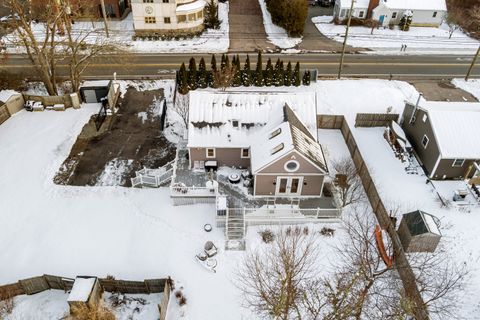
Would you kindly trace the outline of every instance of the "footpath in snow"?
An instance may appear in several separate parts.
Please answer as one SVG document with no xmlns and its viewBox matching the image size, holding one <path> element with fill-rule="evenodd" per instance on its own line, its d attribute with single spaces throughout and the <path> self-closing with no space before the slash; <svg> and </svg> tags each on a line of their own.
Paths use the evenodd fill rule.
<svg viewBox="0 0 480 320">
<path fill-rule="evenodd" d="M 348 41 L 348 45 L 361 48 L 370 49 L 375 53 L 388 54 L 440 54 L 444 53 L 453 54 L 474 54 L 478 47 L 480 42 L 468 36 L 460 30 L 455 30 L 451 38 L 449 38 L 449 30 L 447 24 L 442 24 L 439 28 L 427 27 L 411 27 L 409 31 L 402 31 L 397 27 L 392 30 L 388 28 L 384 28 L 374 29 L 373 34 L 371 34 L 372 29 L 368 27 L 356 26 L 350 27 Z M 319 16 L 312 18 L 312 21 L 320 32 L 329 38 L 343 44 L 346 26 L 332 24 L 333 16 Z M 407 45 L 406 52 L 400 52 L 402 45 Z"/>
</svg>

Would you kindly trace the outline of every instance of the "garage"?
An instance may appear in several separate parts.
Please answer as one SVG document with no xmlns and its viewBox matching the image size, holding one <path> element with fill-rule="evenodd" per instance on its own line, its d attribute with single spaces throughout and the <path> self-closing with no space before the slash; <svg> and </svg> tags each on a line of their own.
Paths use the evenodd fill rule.
<svg viewBox="0 0 480 320">
<path fill-rule="evenodd" d="M 100 80 L 98 81 L 85 81 L 80 88 L 80 93 L 82 100 L 86 103 L 100 103 L 103 98 L 107 97 L 111 81 L 109 80 Z"/>
</svg>

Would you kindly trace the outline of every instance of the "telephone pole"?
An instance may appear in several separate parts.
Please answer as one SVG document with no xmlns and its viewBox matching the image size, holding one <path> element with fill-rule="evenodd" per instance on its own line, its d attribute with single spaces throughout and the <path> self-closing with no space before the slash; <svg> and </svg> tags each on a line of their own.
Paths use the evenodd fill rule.
<svg viewBox="0 0 480 320">
<path fill-rule="evenodd" d="M 107 18 L 105 6 L 105 4 L 104 0 L 101 0 L 101 4 L 102 12 L 105 28 L 107 38 L 109 38 L 109 32 Z"/>
<path fill-rule="evenodd" d="M 348 18 L 345 35 L 343 44 L 338 73 L 338 79 L 341 79 L 341 76 L 343 67 L 345 51 L 347 43 L 348 33 L 349 35 L 349 29 L 351 21 L 352 13 L 354 8 L 354 4 L 356 0 L 351 0 L 351 6 L 349 12 Z"/>
<path fill-rule="evenodd" d="M 471 73 L 475 65 L 477 60 L 480 53 L 480 46 L 479 46 L 470 66 L 466 75 L 465 80 L 466 81 L 468 81 Z"/>
</svg>

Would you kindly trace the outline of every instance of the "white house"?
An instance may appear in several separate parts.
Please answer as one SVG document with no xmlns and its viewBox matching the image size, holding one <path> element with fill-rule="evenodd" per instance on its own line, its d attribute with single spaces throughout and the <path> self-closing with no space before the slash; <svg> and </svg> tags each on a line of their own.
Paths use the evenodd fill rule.
<svg viewBox="0 0 480 320">
<path fill-rule="evenodd" d="M 180 34 L 198 32 L 203 30 L 204 26 L 204 9 L 207 1 L 202 0 L 131 0 L 131 3 L 134 25 L 136 33 L 141 35 L 146 34 Z"/>
<path fill-rule="evenodd" d="M 363 19 L 368 18 L 378 20 L 382 26 L 387 26 L 392 24 L 397 25 L 405 13 L 412 14 L 412 26 L 429 26 L 438 27 L 441 23 L 447 11 L 446 0 L 356 0 L 354 4 L 354 10 L 351 16 Z M 334 12 L 334 16 L 345 20 L 348 16 L 352 0 L 336 0 Z"/>
</svg>

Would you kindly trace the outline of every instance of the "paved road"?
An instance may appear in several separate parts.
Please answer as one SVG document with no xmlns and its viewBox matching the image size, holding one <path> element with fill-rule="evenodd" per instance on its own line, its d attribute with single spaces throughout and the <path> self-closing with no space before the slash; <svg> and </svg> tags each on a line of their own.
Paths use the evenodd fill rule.
<svg viewBox="0 0 480 320">
<path fill-rule="evenodd" d="M 472 59 L 471 55 L 461 56 L 378 56 L 359 54 L 346 55 L 343 75 L 353 77 L 380 77 L 389 78 L 391 73 L 394 79 L 438 79 L 464 76 Z M 117 72 L 118 77 L 122 79 L 141 79 L 170 77 L 182 62 L 188 63 L 191 54 L 138 54 L 127 58 L 117 59 L 111 57 L 105 58 L 98 57 L 86 71 L 85 76 L 90 79 L 111 78 L 113 73 Z M 263 59 L 264 64 L 270 56 L 274 62 L 279 56 L 285 61 L 300 61 L 302 69 L 317 69 L 321 77 L 335 77 L 338 69 L 339 54 L 296 54 L 292 55 L 264 54 Z M 33 67 L 25 57 L 20 55 L 12 55 L 2 67 L 12 72 L 24 74 L 31 79 L 35 79 L 36 75 Z M 61 64 L 59 75 L 67 75 L 68 64 Z M 199 55 L 194 55 L 198 63 L 201 57 L 205 57 L 208 66 L 210 61 L 210 55 Z M 476 67 L 473 72 L 473 76 L 480 76 L 480 67 Z M 253 69 L 256 62 L 256 55 L 250 55 Z M 241 60 L 245 61 L 245 55 L 241 54 Z M 220 57 L 216 56 L 218 62 Z"/>
</svg>

